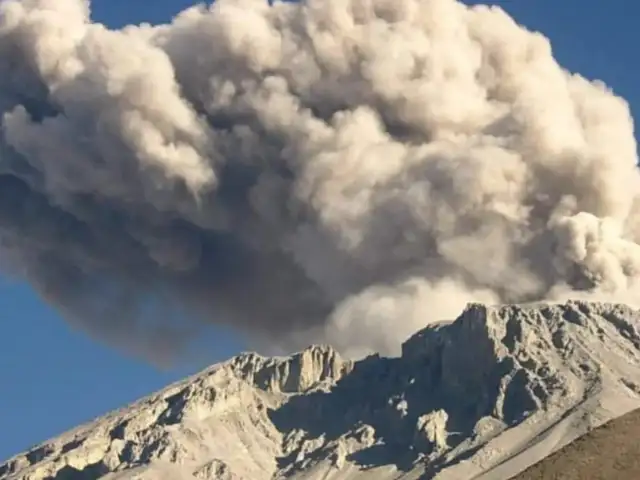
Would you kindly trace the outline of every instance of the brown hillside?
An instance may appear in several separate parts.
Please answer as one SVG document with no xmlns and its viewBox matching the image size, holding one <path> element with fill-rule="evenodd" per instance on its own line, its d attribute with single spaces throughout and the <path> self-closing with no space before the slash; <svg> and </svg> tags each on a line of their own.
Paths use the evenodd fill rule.
<svg viewBox="0 0 640 480">
<path fill-rule="evenodd" d="M 597 428 L 512 478 L 513 480 L 640 480 L 640 410 L 635 410 Z"/>
</svg>

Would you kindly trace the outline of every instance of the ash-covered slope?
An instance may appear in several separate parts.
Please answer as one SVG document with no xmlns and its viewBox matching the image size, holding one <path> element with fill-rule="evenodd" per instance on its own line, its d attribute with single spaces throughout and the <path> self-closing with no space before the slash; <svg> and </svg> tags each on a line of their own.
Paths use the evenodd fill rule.
<svg viewBox="0 0 640 480">
<path fill-rule="evenodd" d="M 640 312 L 623 305 L 571 302 L 565 304 L 489 307 L 472 303 L 454 322 L 425 328 L 406 341 L 400 358 L 369 357 L 356 363 L 344 360 L 332 348 L 315 346 L 288 358 L 266 358 L 253 354 L 243 354 L 130 406 L 52 440 L 0 466 L 1 480 L 82 479 L 236 479 L 255 480 L 277 478 L 317 479 L 368 478 L 506 479 L 602 423 L 640 406 Z"/>
</svg>

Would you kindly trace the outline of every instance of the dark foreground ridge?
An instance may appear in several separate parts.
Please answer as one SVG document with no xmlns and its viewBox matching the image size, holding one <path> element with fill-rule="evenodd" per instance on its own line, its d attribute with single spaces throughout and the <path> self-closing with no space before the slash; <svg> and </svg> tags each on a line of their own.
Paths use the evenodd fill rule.
<svg viewBox="0 0 640 480">
<path fill-rule="evenodd" d="M 513 480 L 621 480 L 640 479 L 640 417 L 640 410 L 636 410 L 610 421 L 595 429 L 516 476 Z"/>
<path fill-rule="evenodd" d="M 289 357 L 268 358 L 252 353 L 240 355 L 122 409 L 43 444 L 0 465 L 0 480 L 128 480 L 234 479 L 267 480 L 283 478 L 314 479 L 456 479 L 500 480 L 510 478 L 602 423 L 640 407 L 640 313 L 626 306 L 600 303 L 572 302 L 557 304 L 487 306 L 473 303 L 452 323 L 428 326 L 403 343 L 401 357 L 387 358 L 374 355 L 356 362 L 345 360 L 330 346 L 314 346 Z"/>
</svg>

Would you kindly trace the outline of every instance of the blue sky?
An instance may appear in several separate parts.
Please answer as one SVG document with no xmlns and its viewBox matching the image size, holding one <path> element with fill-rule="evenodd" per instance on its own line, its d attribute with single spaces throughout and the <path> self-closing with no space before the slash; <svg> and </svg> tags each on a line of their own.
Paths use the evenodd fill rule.
<svg viewBox="0 0 640 480">
<path fill-rule="evenodd" d="M 2 381 L 0 400 L 0 461 L 45 439 L 153 391 L 193 370 L 196 366 L 188 365 L 163 373 L 132 358 L 125 357 L 71 329 L 25 285 L 13 283 L 7 279 L 0 281 L 0 308 L 2 320 L 0 359 L 0 377 Z M 640 45 L 640 31 L 635 27 L 640 13 L 640 3 L 627 0 L 503 0 L 494 3 L 504 7 L 523 24 L 551 38 L 556 56 L 565 67 L 591 78 L 600 78 L 630 102 L 635 118 L 640 118 L 640 72 L 635 47 Z M 93 19 L 114 27 L 129 23 L 164 21 L 193 2 L 185 0 L 93 0 Z M 212 335 L 209 362 L 225 358 L 241 349 L 240 341 L 227 333 Z"/>
</svg>

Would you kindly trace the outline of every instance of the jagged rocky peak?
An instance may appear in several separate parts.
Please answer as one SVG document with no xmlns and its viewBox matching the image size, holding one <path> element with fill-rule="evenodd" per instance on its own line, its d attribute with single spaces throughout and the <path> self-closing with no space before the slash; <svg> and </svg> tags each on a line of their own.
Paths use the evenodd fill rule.
<svg viewBox="0 0 640 480">
<path fill-rule="evenodd" d="M 503 305 L 491 306 L 473 303 L 468 305 L 458 318 L 450 324 L 439 324 L 421 329 L 402 345 L 402 356 L 406 359 L 417 359 L 434 355 L 444 355 L 450 362 L 463 363 L 471 357 L 477 367 L 510 355 L 535 355 L 540 349 L 565 350 L 565 357 L 571 336 L 593 336 L 593 340 L 605 340 L 613 335 L 616 339 L 629 341 L 636 348 L 640 348 L 640 335 L 638 329 L 640 312 L 626 305 L 598 302 L 568 301 L 564 303 L 540 303 L 521 305 Z"/>
<path fill-rule="evenodd" d="M 435 378 L 441 379 L 439 386 L 441 393 L 457 399 L 487 400 L 494 408 L 493 415 L 511 424 L 539 408 L 550 408 L 554 402 L 565 402 L 567 396 L 578 397 L 595 382 L 602 382 L 604 364 L 611 362 L 612 355 L 621 361 L 640 360 L 639 312 L 626 305 L 578 301 L 569 301 L 565 303 L 491 306 L 470 303 L 459 317 L 449 325 L 428 327 L 418 332 L 403 344 L 402 358 L 411 362 L 426 361 Z"/>
<path fill-rule="evenodd" d="M 312 387 L 336 382 L 351 370 L 353 366 L 353 362 L 343 359 L 337 351 L 328 345 L 313 345 L 302 351 L 288 357 L 264 357 L 254 353 L 248 353 L 237 356 L 230 363 L 234 372 L 240 377 L 253 384 L 258 388 L 270 391 L 277 391 L 286 393 L 303 392 Z"/>
<path fill-rule="evenodd" d="M 463 343 L 471 337 L 475 340 L 481 338 L 492 343 L 499 342 L 506 347 L 525 340 L 525 331 L 538 330 L 544 325 L 543 329 L 568 331 L 570 324 L 586 327 L 592 326 L 590 331 L 600 334 L 604 323 L 609 323 L 625 337 L 637 337 L 637 323 L 640 318 L 639 312 L 627 305 L 621 304 L 570 300 L 564 303 L 536 303 L 520 305 L 500 305 L 492 306 L 475 303 L 470 303 L 452 324 L 439 324 L 427 327 L 417 332 L 403 344 L 403 357 L 408 358 L 428 355 L 447 338 L 458 343 Z M 474 341 L 468 347 L 474 348 Z"/>
</svg>

